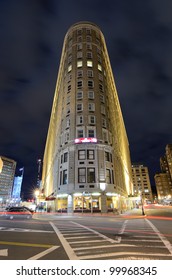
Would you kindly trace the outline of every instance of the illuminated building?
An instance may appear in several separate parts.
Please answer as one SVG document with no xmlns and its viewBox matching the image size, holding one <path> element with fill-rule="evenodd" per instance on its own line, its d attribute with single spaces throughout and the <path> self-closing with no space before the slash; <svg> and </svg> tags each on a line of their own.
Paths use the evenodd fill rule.
<svg viewBox="0 0 172 280">
<path fill-rule="evenodd" d="M 155 174 L 154 178 L 157 191 L 158 197 L 159 202 L 169 203 L 170 201 L 172 204 L 172 144 L 167 144 L 165 150 L 165 155 L 161 157 L 160 158 L 160 163 L 161 173 Z"/>
<path fill-rule="evenodd" d="M 7 158 L 3 156 L 1 156 L 2 166 L 2 170 L 0 174 L 0 204 L 7 204 L 10 200 L 12 195 L 12 191 L 14 179 L 15 171 L 16 167 L 16 163 L 14 160 Z"/>
<path fill-rule="evenodd" d="M 133 164 L 132 167 L 133 185 L 134 192 L 135 196 L 141 195 L 144 201 L 152 202 L 153 201 L 153 197 L 152 192 L 150 181 L 148 169 L 147 167 L 141 164 Z"/>
<path fill-rule="evenodd" d="M 72 26 L 68 31 L 65 37 L 61 58 L 49 127 L 44 154 L 43 164 L 42 187 L 47 200 L 56 210 L 66 208 L 68 212 L 79 211 L 87 209 L 91 211 L 98 210 L 102 212 L 115 208 L 122 210 L 131 207 L 128 195 L 133 194 L 131 165 L 130 158 L 129 145 L 121 110 L 115 85 L 112 71 L 104 37 L 101 31 L 95 24 L 87 22 L 80 22 Z"/>
</svg>

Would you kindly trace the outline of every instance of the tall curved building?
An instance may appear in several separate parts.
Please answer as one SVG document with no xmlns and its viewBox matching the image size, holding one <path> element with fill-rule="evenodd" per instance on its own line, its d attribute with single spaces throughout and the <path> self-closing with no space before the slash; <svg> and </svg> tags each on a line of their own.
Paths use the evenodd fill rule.
<svg viewBox="0 0 172 280">
<path fill-rule="evenodd" d="M 106 212 L 115 208 L 122 210 L 130 207 L 130 202 L 128 198 L 133 192 L 131 167 L 129 145 L 114 80 L 109 58 L 104 37 L 98 26 L 90 22 L 80 22 L 71 26 L 65 36 L 55 92 L 43 161 L 42 187 L 47 201 L 54 210 L 67 209 L 68 212 L 88 210 Z"/>
</svg>

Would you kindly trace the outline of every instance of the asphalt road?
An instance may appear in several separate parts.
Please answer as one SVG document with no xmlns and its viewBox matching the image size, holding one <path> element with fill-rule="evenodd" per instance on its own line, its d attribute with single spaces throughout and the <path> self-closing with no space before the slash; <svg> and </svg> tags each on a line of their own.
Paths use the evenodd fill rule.
<svg viewBox="0 0 172 280">
<path fill-rule="evenodd" d="M 153 205 L 145 208 L 146 217 L 142 215 L 141 209 L 136 209 L 121 215 L 78 215 L 52 214 L 40 213 L 34 214 L 33 220 L 5 220 L 3 216 L 0 216 L 0 260 L 26 260 L 30 259 L 35 260 L 86 260 L 127 259 L 131 260 L 135 259 L 152 260 L 172 260 L 172 207 L 162 207 Z"/>
</svg>

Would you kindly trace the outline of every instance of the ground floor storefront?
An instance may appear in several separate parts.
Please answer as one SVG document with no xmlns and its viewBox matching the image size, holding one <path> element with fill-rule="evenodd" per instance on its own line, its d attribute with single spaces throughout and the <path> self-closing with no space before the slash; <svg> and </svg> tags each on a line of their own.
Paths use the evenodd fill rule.
<svg viewBox="0 0 172 280">
<path fill-rule="evenodd" d="M 106 212 L 122 213 L 135 207 L 135 201 L 130 199 L 130 198 L 118 195 L 115 193 L 98 193 L 100 192 L 87 193 L 83 192 L 85 193 L 61 194 L 57 195 L 56 199 L 46 201 L 47 207 L 47 211 L 64 212 L 70 213 L 77 212 L 85 213 L 86 212 L 97 213 L 95 212 L 108 213 Z"/>
</svg>

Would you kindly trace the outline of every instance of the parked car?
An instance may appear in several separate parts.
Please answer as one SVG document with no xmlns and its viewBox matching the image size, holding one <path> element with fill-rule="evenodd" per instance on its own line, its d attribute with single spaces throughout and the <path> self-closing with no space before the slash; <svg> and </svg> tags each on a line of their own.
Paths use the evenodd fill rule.
<svg viewBox="0 0 172 280">
<path fill-rule="evenodd" d="M 32 218 L 32 214 L 31 211 L 30 211 L 25 207 L 8 207 L 5 211 L 5 217 L 8 219 L 30 219 Z"/>
</svg>

